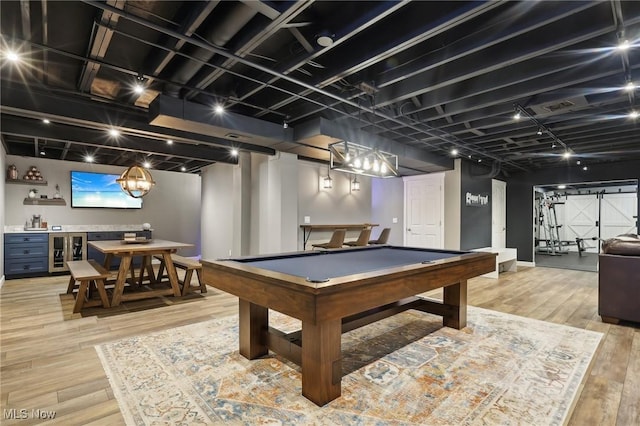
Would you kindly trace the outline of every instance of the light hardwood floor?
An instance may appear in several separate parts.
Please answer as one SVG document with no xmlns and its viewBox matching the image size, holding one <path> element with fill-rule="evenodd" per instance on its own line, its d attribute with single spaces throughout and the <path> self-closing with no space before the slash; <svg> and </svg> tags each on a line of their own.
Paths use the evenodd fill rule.
<svg viewBox="0 0 640 426">
<path fill-rule="evenodd" d="M 94 347 L 100 343 L 237 313 L 237 299 L 212 288 L 204 297 L 197 294 L 180 299 L 166 298 L 129 303 L 117 309 L 106 311 L 100 308 L 85 311 L 82 315 L 72 314 L 73 298 L 65 294 L 68 276 L 58 276 L 30 279 L 7 280 L 0 292 L 0 371 L 2 424 L 35 424 L 40 422 L 32 418 L 18 421 L 5 420 L 6 410 L 15 409 L 55 411 L 55 419 L 45 424 L 82 425 L 118 425 L 124 422 Z M 501 273 L 499 280 L 476 278 L 469 282 L 469 304 L 480 307 L 601 332 L 604 336 L 569 423 L 574 426 L 593 425 L 627 426 L 640 424 L 640 326 L 636 324 L 611 325 L 602 323 L 597 313 L 597 273 L 541 268 L 521 268 L 518 272 Z"/>
</svg>

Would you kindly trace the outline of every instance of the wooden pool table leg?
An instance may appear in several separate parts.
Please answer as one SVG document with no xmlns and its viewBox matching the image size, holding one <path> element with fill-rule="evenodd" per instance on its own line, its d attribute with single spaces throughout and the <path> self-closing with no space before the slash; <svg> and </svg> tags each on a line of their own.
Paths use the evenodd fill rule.
<svg viewBox="0 0 640 426">
<path fill-rule="evenodd" d="M 268 309 L 262 306 L 257 305 L 243 299 L 239 299 L 239 353 L 248 359 L 255 359 L 268 353 L 268 348 L 265 336 L 268 331 Z"/>
<path fill-rule="evenodd" d="M 314 324 L 303 320 L 302 327 L 302 394 L 307 398 L 319 406 L 323 406 L 341 395 L 341 380 L 342 376 L 341 357 L 341 320 L 337 319 Z"/>
<path fill-rule="evenodd" d="M 443 303 L 453 309 L 443 315 L 443 325 L 452 328 L 461 329 L 467 326 L 467 281 L 464 280 L 456 284 L 444 287 L 444 292 Z"/>
</svg>

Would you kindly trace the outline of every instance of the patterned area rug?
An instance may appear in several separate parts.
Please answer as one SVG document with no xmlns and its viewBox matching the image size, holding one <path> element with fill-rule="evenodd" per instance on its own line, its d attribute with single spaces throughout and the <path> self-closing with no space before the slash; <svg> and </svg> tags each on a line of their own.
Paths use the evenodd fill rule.
<svg viewBox="0 0 640 426">
<path fill-rule="evenodd" d="M 225 424 L 268 425 L 275 424 L 298 425 L 413 425 L 483 425 L 492 424 L 561 425 L 566 419 L 601 337 L 598 333 L 477 308 L 468 307 L 468 327 L 460 331 L 441 326 L 441 317 L 409 311 L 344 334 L 342 338 L 343 362 L 342 396 L 323 407 L 318 407 L 301 395 L 301 377 L 297 366 L 277 356 L 250 361 L 239 355 L 237 315 L 95 346 L 126 421 L 130 425 L 188 424 L 199 425 Z M 298 321 L 272 311 L 271 323 L 284 331 L 299 329 Z"/>
</svg>

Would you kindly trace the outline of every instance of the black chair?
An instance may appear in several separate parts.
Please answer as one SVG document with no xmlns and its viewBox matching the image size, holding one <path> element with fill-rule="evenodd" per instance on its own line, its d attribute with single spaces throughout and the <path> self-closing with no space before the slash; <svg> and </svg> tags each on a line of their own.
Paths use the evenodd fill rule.
<svg viewBox="0 0 640 426">
<path fill-rule="evenodd" d="M 379 239 L 368 241 L 368 244 L 373 245 L 382 245 L 387 244 L 391 228 L 384 228 L 381 232 L 378 238 Z"/>
</svg>

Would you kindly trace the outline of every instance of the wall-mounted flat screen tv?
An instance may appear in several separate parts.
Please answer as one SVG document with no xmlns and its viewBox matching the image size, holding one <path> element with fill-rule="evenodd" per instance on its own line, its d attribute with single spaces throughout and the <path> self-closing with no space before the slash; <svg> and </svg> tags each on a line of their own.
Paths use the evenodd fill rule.
<svg viewBox="0 0 640 426">
<path fill-rule="evenodd" d="M 78 171 L 71 171 L 71 207 L 76 208 L 109 208 L 138 209 L 142 207 L 142 199 L 131 197 L 124 192 L 116 181 L 119 175 L 113 174 Z"/>
</svg>

